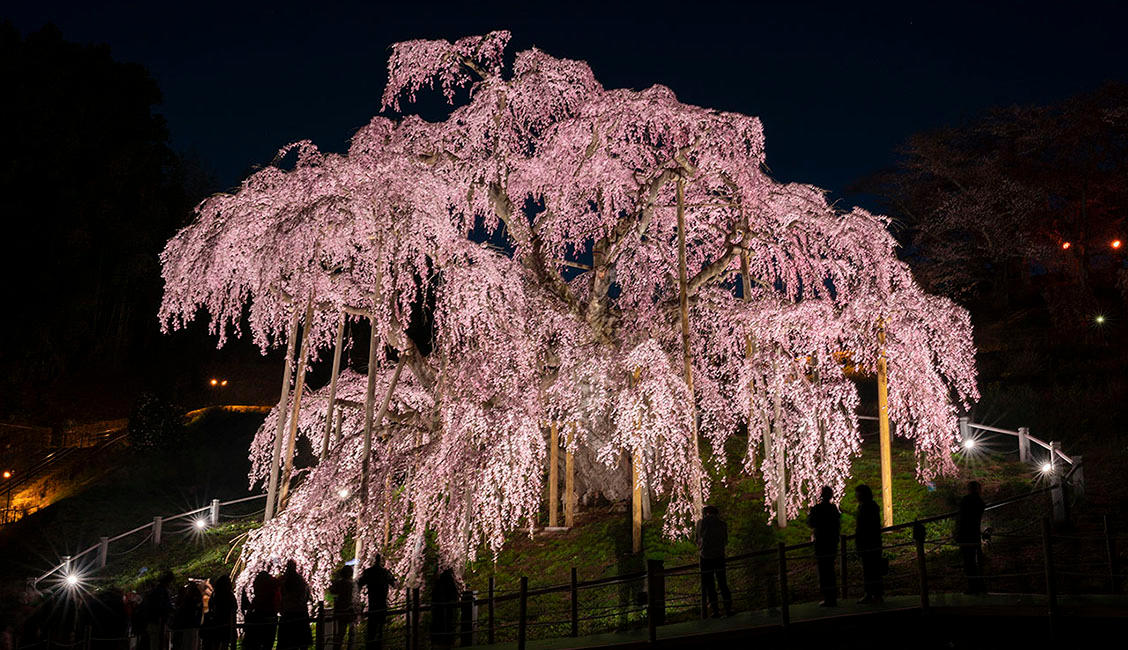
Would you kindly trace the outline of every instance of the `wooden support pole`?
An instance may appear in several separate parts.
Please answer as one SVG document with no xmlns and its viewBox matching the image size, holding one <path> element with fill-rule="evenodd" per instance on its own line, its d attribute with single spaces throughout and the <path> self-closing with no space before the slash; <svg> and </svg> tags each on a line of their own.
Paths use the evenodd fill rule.
<svg viewBox="0 0 1128 650">
<path fill-rule="evenodd" d="M 378 337 L 376 324 L 374 320 L 370 318 L 370 329 L 367 380 L 364 408 L 364 431 L 362 461 L 361 499 L 364 499 L 367 493 L 367 482 L 368 478 L 372 443 L 372 434 L 374 423 L 374 408 L 376 384 L 377 356 Z"/>
<path fill-rule="evenodd" d="M 343 337 L 346 321 L 346 312 L 342 311 L 339 318 L 338 328 L 336 337 L 332 369 L 321 451 L 320 459 L 324 459 L 328 455 L 330 436 L 332 429 L 334 411 L 336 407 L 336 399 L 337 385 L 341 362 L 343 342 Z"/>
<path fill-rule="evenodd" d="M 891 467 L 891 439 L 888 402 L 888 385 L 886 351 L 885 344 L 886 335 L 884 321 L 878 323 L 878 347 L 877 374 L 879 413 L 879 422 L 883 521 L 885 526 L 893 526 L 892 472 Z"/>
<path fill-rule="evenodd" d="M 210 504 L 208 521 L 209 525 L 214 526 L 219 525 L 220 509 L 220 503 L 219 499 L 213 499 Z"/>
<path fill-rule="evenodd" d="M 777 491 L 776 512 L 777 526 L 784 529 L 787 525 L 786 504 L 787 483 L 786 468 L 786 450 L 783 444 L 782 425 L 782 413 L 781 396 L 777 391 L 773 400 L 773 417 L 771 425 L 773 444 L 772 448 L 774 452 L 777 471 Z M 773 358 L 773 374 L 779 374 L 778 362 Z"/>
<path fill-rule="evenodd" d="M 570 430 L 565 458 L 565 470 L 564 525 L 569 528 L 574 527 L 574 522 L 576 505 L 574 455 L 572 450 L 575 439 L 575 433 L 576 425 L 572 422 Z"/>
<path fill-rule="evenodd" d="M 700 516 L 703 507 L 702 476 L 699 439 L 698 435 L 692 371 L 692 353 L 690 345 L 690 330 L 688 308 L 688 289 L 686 247 L 686 230 L 684 188 L 685 183 L 684 176 L 679 175 L 677 182 L 677 210 L 678 232 L 680 306 L 683 360 L 685 377 L 690 402 L 691 430 L 695 452 L 695 475 L 693 479 L 693 494 L 695 517 Z"/>
<path fill-rule="evenodd" d="M 641 491 L 640 476 L 639 467 L 641 463 L 639 455 L 636 453 L 632 455 L 631 464 L 632 488 L 632 552 L 638 554 L 642 549 L 642 514 Z"/>
<path fill-rule="evenodd" d="M 277 492 L 278 478 L 286 421 L 286 416 L 289 397 L 290 378 L 292 370 L 292 360 L 296 343 L 299 318 L 299 313 L 295 309 L 291 319 L 283 376 L 281 396 L 277 409 L 277 429 L 267 490 L 267 500 L 264 513 L 264 521 L 269 521 L 274 515 Z"/>
<path fill-rule="evenodd" d="M 383 543 L 385 550 L 390 542 L 390 511 L 391 491 L 390 489 L 391 473 L 386 473 L 384 483 L 384 505 L 383 516 L 384 520 Z"/>
<path fill-rule="evenodd" d="M 288 498 L 300 411 L 300 407 L 303 394 L 309 351 L 309 338 L 313 315 L 313 296 L 311 295 L 306 308 L 301 338 L 301 344 L 291 410 L 289 426 L 289 433 L 287 437 L 284 467 L 279 492 L 278 509 L 284 508 Z"/>
<path fill-rule="evenodd" d="M 549 503 L 548 526 L 554 528 L 559 527 L 559 440 L 558 423 L 554 421 L 550 423 L 549 446 Z"/>
</svg>

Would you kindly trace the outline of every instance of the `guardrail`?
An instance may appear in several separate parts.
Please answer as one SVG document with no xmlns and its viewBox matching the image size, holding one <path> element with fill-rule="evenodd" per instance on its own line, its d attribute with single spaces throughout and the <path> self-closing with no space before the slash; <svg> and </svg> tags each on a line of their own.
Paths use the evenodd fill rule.
<svg viewBox="0 0 1128 650">
<path fill-rule="evenodd" d="M 74 563 L 82 557 L 97 552 L 96 568 L 104 568 L 108 561 L 110 544 L 149 529 L 151 536 L 142 542 L 152 539 L 152 545 L 160 546 L 164 525 L 169 522 L 180 520 L 207 513 L 206 517 L 198 517 L 192 524 L 199 529 L 219 524 L 221 508 L 267 497 L 265 493 L 222 502 L 214 498 L 209 505 L 169 516 L 155 516 L 152 521 L 112 537 L 101 537 L 99 543 L 89 547 L 73 555 L 62 556 L 62 561 L 42 575 L 32 579 L 33 586 L 53 575 L 60 573 L 65 579 L 71 576 Z"/>
</svg>

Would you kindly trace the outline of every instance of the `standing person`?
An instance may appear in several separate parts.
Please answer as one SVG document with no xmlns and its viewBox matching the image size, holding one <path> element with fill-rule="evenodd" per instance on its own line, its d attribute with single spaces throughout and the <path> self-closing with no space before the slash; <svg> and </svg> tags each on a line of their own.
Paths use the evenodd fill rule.
<svg viewBox="0 0 1128 650">
<path fill-rule="evenodd" d="M 228 650 L 231 643 L 235 620 L 236 608 L 236 601 L 230 577 L 225 574 L 216 578 L 212 585 L 212 592 L 205 615 L 203 628 L 201 634 L 204 650 Z"/>
<path fill-rule="evenodd" d="M 252 582 L 253 598 L 248 601 L 244 591 L 244 615 L 245 629 L 243 646 L 245 650 L 271 650 L 275 641 L 278 614 L 280 607 L 280 596 L 276 579 L 266 571 L 259 571 Z"/>
<path fill-rule="evenodd" d="M 727 525 L 719 516 L 719 511 L 715 506 L 707 505 L 702 510 L 702 519 L 698 521 L 695 531 L 695 538 L 699 551 L 699 561 L 701 577 L 702 599 L 702 618 L 706 618 L 710 606 L 714 617 L 720 617 L 717 593 L 718 586 L 723 600 L 726 616 L 731 616 L 733 612 L 731 593 L 727 584 L 725 550 L 727 543 Z"/>
<path fill-rule="evenodd" d="M 196 650 L 200 626 L 202 623 L 204 610 L 203 595 L 199 584 L 195 581 L 190 580 L 182 586 L 178 594 L 175 614 L 172 621 L 172 650 Z"/>
<path fill-rule="evenodd" d="M 967 485 L 967 493 L 960 502 L 957 520 L 956 540 L 960 547 L 965 575 L 968 583 L 966 594 L 985 594 L 986 590 L 983 574 L 983 557 L 981 545 L 982 532 L 981 534 L 982 516 L 985 510 L 985 504 L 981 496 L 981 485 L 976 481 L 970 481 Z"/>
<path fill-rule="evenodd" d="M 157 583 L 144 597 L 139 607 L 139 624 L 143 627 L 147 650 L 169 650 L 169 643 L 168 626 L 175 611 L 175 607 L 171 590 L 175 578 L 170 570 L 166 570 L 161 573 Z"/>
<path fill-rule="evenodd" d="M 295 560 L 289 560 L 281 580 L 281 615 L 278 636 L 278 650 L 304 650 L 312 644 L 308 605 L 310 598 L 310 590 L 307 583 L 298 572 Z"/>
<path fill-rule="evenodd" d="M 856 516 L 855 547 L 863 565 L 864 597 L 857 602 L 860 604 L 880 604 L 883 600 L 883 579 L 884 563 L 882 558 L 881 517 L 880 510 L 874 499 L 871 488 L 864 483 L 855 487 L 855 496 L 858 502 L 858 507 Z"/>
<path fill-rule="evenodd" d="M 458 587 L 452 569 L 446 568 L 438 575 L 432 593 L 432 646 L 437 647 L 452 647 L 455 639 L 456 620 L 458 600 Z"/>
<path fill-rule="evenodd" d="M 352 628 L 355 617 L 355 605 L 354 601 L 355 587 L 353 579 L 353 568 L 347 564 L 340 569 L 337 576 L 330 584 L 329 593 L 333 602 L 333 632 L 330 636 L 330 650 L 339 650 L 344 646 L 346 634 L 349 635 L 348 647 L 353 645 Z"/>
<path fill-rule="evenodd" d="M 367 590 L 367 606 L 366 645 L 369 650 L 382 648 L 382 640 L 387 614 L 389 588 L 396 586 L 395 578 L 382 564 L 382 559 L 381 555 L 375 555 L 374 564 L 363 571 L 357 584 Z"/>
<path fill-rule="evenodd" d="M 833 502 L 833 489 L 826 485 L 821 490 L 820 502 L 813 507 L 808 517 L 808 523 L 813 532 L 814 546 L 821 594 L 823 599 L 818 606 L 825 607 L 837 607 L 837 596 L 835 566 L 835 557 L 839 546 L 841 513 Z"/>
</svg>

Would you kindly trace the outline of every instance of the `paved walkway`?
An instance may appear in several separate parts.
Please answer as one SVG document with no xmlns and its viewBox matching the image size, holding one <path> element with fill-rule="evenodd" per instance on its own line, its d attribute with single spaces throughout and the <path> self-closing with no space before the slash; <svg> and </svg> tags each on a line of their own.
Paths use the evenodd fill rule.
<svg viewBox="0 0 1128 650">
<path fill-rule="evenodd" d="M 658 627 L 658 641 L 672 645 L 704 645 L 713 640 L 730 639 L 735 635 L 751 635 L 780 628 L 780 613 L 779 608 L 742 612 L 726 618 L 684 621 Z M 931 595 L 930 606 L 934 609 L 967 616 L 1047 617 L 1048 613 L 1048 597 L 1038 594 L 991 594 L 980 596 L 941 593 Z M 920 610 L 920 596 L 891 596 L 881 605 L 857 605 L 851 600 L 833 608 L 822 608 L 813 603 L 803 603 L 790 606 L 791 625 L 800 625 L 822 621 L 830 623 L 835 619 L 852 620 L 877 614 L 914 613 Z M 627 647 L 647 644 L 647 628 L 642 628 L 575 638 L 531 639 L 526 646 L 531 650 L 557 650 L 569 648 Z M 1088 595 L 1059 597 L 1059 607 L 1063 616 L 1120 617 L 1128 618 L 1128 596 Z M 474 646 L 481 648 L 516 648 L 515 642 L 501 644 Z"/>
</svg>

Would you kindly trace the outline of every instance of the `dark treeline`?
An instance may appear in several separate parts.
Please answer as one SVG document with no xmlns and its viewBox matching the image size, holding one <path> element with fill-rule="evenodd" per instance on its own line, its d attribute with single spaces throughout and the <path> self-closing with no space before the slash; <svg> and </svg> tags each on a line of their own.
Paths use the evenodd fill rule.
<svg viewBox="0 0 1128 650">
<path fill-rule="evenodd" d="M 4 318 L 0 362 L 4 400 L 0 418 L 51 424 L 53 419 L 123 415 L 136 393 L 164 380 L 154 380 L 154 349 L 172 352 L 161 339 L 156 316 L 162 289 L 158 255 L 167 239 L 189 220 L 192 206 L 214 189 L 214 182 L 192 158 L 174 153 L 164 119 L 156 111 L 162 99 L 158 85 L 143 66 L 115 61 L 108 46 L 72 44 L 51 24 L 24 37 L 9 23 L 0 23 L 0 82 L 5 90 L 0 115 L 4 153 L 0 174 L 0 216 L 7 232 L 2 260 Z M 166 361 L 172 367 L 191 356 L 183 353 Z"/>
<path fill-rule="evenodd" d="M 981 421 L 1032 426 L 1047 438 L 1070 440 L 1122 432 L 1128 397 L 1128 355 L 1125 350 L 1128 289 L 1128 84 L 1113 83 L 1049 106 L 1020 106 L 994 109 L 966 123 L 914 135 L 901 149 L 896 166 L 867 180 L 858 188 L 879 196 L 894 219 L 917 278 L 931 291 L 947 295 L 969 308 L 975 325 L 983 398 L 974 415 Z"/>
</svg>

